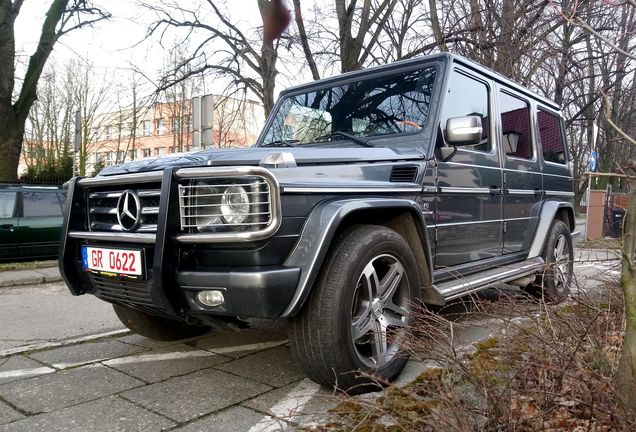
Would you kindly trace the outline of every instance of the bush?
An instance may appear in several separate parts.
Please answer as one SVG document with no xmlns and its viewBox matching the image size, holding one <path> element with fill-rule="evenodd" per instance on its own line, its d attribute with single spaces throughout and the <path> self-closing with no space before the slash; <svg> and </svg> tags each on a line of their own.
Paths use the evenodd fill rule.
<svg viewBox="0 0 636 432">
<path fill-rule="evenodd" d="M 431 362 L 436 366 L 426 371 L 412 383 L 403 388 L 387 387 L 380 398 L 370 401 L 348 399 L 333 410 L 334 421 L 320 428 L 325 431 L 605 431 L 636 430 L 636 421 L 620 409 L 616 403 L 614 376 L 619 360 L 623 326 L 623 297 L 617 282 L 613 282 L 592 293 L 574 289 L 575 295 L 565 303 L 554 306 L 534 303 L 517 295 L 502 294 L 495 302 L 476 299 L 468 304 L 471 314 L 477 313 L 488 320 L 496 330 L 493 336 L 477 343 L 463 346 L 454 340 L 452 328 L 458 325 L 456 316 L 444 312 L 422 313 L 409 338 L 410 347 L 414 358 Z"/>
</svg>

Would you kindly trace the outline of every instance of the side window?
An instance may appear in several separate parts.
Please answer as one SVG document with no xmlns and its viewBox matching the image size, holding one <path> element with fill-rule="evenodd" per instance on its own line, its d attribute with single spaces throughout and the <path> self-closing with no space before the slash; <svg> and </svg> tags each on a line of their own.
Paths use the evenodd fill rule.
<svg viewBox="0 0 636 432">
<path fill-rule="evenodd" d="M 562 164 L 566 164 L 565 150 L 562 131 L 562 124 L 558 116 L 539 109 L 538 114 L 538 122 L 541 145 L 544 161 Z"/>
<path fill-rule="evenodd" d="M 0 192 L 0 218 L 12 218 L 14 214 L 14 211 L 16 199 L 16 192 Z"/>
<path fill-rule="evenodd" d="M 468 116 L 477 116 L 481 118 L 482 122 L 482 139 L 480 144 L 470 147 L 466 147 L 477 151 L 490 152 L 492 146 L 489 137 L 490 126 L 489 117 L 488 88 L 485 84 L 457 71 L 453 71 L 450 80 L 450 84 L 448 92 L 445 96 L 444 107 L 441 118 L 441 129 L 446 136 L 446 123 L 449 118 Z M 438 146 L 444 145 L 442 141 L 438 141 Z"/>
<path fill-rule="evenodd" d="M 60 202 L 55 192 L 51 193 L 41 192 L 23 192 L 23 213 L 24 217 L 47 216 L 61 216 L 62 212 Z"/>
<path fill-rule="evenodd" d="M 502 146 L 507 156 L 528 159 L 532 159 L 533 155 L 533 150 L 530 132 L 530 108 L 527 102 L 504 92 L 499 92 L 499 102 L 501 114 L 502 136 Z"/>
</svg>

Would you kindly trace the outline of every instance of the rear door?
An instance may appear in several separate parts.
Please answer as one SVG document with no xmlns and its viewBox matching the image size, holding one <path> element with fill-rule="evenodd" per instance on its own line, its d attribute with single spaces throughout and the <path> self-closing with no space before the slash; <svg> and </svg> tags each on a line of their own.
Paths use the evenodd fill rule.
<svg viewBox="0 0 636 432">
<path fill-rule="evenodd" d="M 14 258 L 17 252 L 18 244 L 18 236 L 16 231 L 18 227 L 17 208 L 17 192 L 13 191 L 2 191 L 0 194 L 0 260 L 8 260 Z"/>
<path fill-rule="evenodd" d="M 22 198 L 22 209 L 18 231 L 20 239 L 18 248 L 18 252 L 21 257 L 47 257 L 56 256 L 59 244 L 62 221 L 62 205 L 57 190 L 45 191 L 26 191 L 21 192 Z"/>
<path fill-rule="evenodd" d="M 504 236 L 503 253 L 508 254 L 520 252 L 527 250 L 533 237 L 543 196 L 542 178 L 540 162 L 538 154 L 532 116 L 533 110 L 531 101 L 510 88 L 503 86 L 498 86 L 497 93 L 497 100 L 499 116 L 498 135 L 499 145 L 502 150 L 504 182 L 505 186 L 503 207 L 504 223 Z"/>
</svg>

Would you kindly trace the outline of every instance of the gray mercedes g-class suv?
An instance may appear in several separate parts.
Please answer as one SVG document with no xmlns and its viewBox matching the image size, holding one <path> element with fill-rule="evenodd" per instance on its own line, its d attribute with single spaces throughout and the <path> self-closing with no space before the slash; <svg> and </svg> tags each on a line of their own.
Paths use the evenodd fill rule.
<svg viewBox="0 0 636 432">
<path fill-rule="evenodd" d="M 514 284 L 554 302 L 567 296 L 572 276 L 573 187 L 563 123 L 558 105 L 458 55 L 439 54 L 349 73 L 283 91 L 254 147 L 247 149 L 221 149 L 133 162 L 103 170 L 97 178 L 73 178 L 69 184 L 60 258 L 60 270 L 73 295 L 89 293 L 113 304 L 116 313 L 133 332 L 157 339 L 173 339 L 196 335 L 223 319 L 259 317 L 288 319 L 292 350 L 308 376 L 318 383 L 346 388 L 359 382 L 355 371 L 364 371 L 388 380 L 397 376 L 408 359 L 401 339 L 419 303 L 438 305 L 503 281 Z"/>
</svg>

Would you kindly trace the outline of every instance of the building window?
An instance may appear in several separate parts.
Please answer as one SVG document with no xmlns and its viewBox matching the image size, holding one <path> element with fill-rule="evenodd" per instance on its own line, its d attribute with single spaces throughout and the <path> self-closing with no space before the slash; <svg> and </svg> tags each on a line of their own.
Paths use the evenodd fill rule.
<svg viewBox="0 0 636 432">
<path fill-rule="evenodd" d="M 160 119 L 156 120 L 156 127 L 157 133 L 158 135 L 162 135 L 165 134 L 166 130 L 165 123 L 164 119 Z"/>
<path fill-rule="evenodd" d="M 142 150 L 142 154 L 144 158 L 152 156 L 151 155 L 151 149 L 147 148 L 143 149 Z"/>
<path fill-rule="evenodd" d="M 107 140 L 111 140 L 114 139 L 116 133 L 115 131 L 115 127 L 113 126 L 109 126 L 107 127 L 106 138 Z"/>
<path fill-rule="evenodd" d="M 147 136 L 152 134 L 152 125 L 150 120 L 145 120 L 142 122 L 143 134 L 145 136 Z"/>
</svg>

